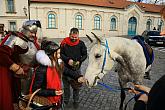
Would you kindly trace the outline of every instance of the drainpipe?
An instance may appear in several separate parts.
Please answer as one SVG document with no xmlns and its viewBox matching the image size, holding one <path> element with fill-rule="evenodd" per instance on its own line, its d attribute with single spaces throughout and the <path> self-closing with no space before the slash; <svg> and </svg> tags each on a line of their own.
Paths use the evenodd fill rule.
<svg viewBox="0 0 165 110">
<path fill-rule="evenodd" d="M 28 0 L 28 9 L 29 21 L 30 19 L 30 0 Z"/>
</svg>

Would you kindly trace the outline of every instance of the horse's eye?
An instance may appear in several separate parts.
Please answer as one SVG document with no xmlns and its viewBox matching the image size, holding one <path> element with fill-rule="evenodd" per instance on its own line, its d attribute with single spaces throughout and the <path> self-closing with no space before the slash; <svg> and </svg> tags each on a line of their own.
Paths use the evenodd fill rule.
<svg viewBox="0 0 165 110">
<path fill-rule="evenodd" d="M 96 54 L 95 57 L 97 59 L 101 57 L 101 55 L 100 54 Z"/>
</svg>

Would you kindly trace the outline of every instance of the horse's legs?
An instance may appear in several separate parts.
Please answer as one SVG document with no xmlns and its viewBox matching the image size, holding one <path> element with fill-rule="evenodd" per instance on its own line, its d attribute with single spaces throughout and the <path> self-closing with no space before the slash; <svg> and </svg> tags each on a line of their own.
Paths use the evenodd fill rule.
<svg viewBox="0 0 165 110">
<path fill-rule="evenodd" d="M 121 88 L 121 92 L 120 96 L 121 100 L 119 110 L 123 110 L 123 106 L 126 95 L 124 90 L 122 89 L 124 88 L 122 83 L 119 79 L 119 83 Z"/>
</svg>

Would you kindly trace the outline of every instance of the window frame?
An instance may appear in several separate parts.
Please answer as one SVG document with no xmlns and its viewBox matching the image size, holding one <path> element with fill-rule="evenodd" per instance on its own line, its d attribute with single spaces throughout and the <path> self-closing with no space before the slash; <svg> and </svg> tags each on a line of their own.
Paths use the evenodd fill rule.
<svg viewBox="0 0 165 110">
<path fill-rule="evenodd" d="M 101 16 L 99 15 L 95 15 L 94 18 L 94 30 L 101 30 Z M 97 19 L 98 18 L 100 19 Z"/>
<path fill-rule="evenodd" d="M 152 22 L 152 20 L 151 19 L 147 19 L 146 26 L 146 30 L 151 30 Z M 150 22 L 149 26 L 148 23 L 148 22 Z"/>
<path fill-rule="evenodd" d="M 75 27 L 79 29 L 80 30 L 84 29 L 83 28 L 83 16 L 80 14 L 76 14 L 75 19 Z M 77 17 L 78 17 L 78 18 L 77 19 Z M 81 18 L 80 19 L 80 17 L 81 17 Z M 80 26 L 80 27 L 79 28 L 79 26 Z"/>
<path fill-rule="evenodd" d="M 17 31 L 17 22 L 13 20 L 13 21 L 8 21 L 9 27 L 8 29 L 9 31 Z M 11 23 L 15 23 L 15 27 L 13 28 L 13 26 L 11 27 Z M 14 28 L 16 28 L 14 29 Z M 12 29 L 13 28 L 13 29 Z"/>
<path fill-rule="evenodd" d="M 17 13 L 15 12 L 15 0 L 6 0 L 6 9 L 7 10 L 6 13 Z M 12 5 L 11 6 L 9 5 L 9 1 L 12 1 Z M 9 7 L 10 6 L 10 8 Z M 11 7 L 12 7 L 12 8 Z M 11 9 L 10 9 L 11 8 Z"/>
<path fill-rule="evenodd" d="M 163 20 L 160 20 L 160 23 L 158 23 L 158 28 L 157 29 L 158 31 L 162 31 L 164 26 L 164 24 Z"/>
<path fill-rule="evenodd" d="M 56 29 L 57 27 L 57 17 L 55 13 L 51 12 L 49 13 L 48 13 L 47 17 L 47 21 L 48 25 L 47 23 L 48 29 Z M 50 15 L 51 15 L 51 16 L 50 17 Z M 50 21 L 49 22 L 49 20 L 50 20 Z"/>
<path fill-rule="evenodd" d="M 117 17 L 116 16 L 112 16 L 110 19 L 110 31 L 116 31 L 117 29 Z M 112 19 L 116 20 L 114 21 L 116 22 L 112 24 Z"/>
</svg>

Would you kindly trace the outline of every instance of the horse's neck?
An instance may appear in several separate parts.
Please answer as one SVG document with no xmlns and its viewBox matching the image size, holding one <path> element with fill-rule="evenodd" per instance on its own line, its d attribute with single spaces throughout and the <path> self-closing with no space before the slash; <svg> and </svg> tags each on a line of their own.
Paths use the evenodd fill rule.
<svg viewBox="0 0 165 110">
<path fill-rule="evenodd" d="M 110 66 L 110 68 L 113 68 L 111 67 L 115 65 L 111 65 L 109 64 L 112 64 L 112 60 L 115 62 L 117 62 L 124 65 L 124 59 L 125 59 L 129 58 L 129 54 L 130 55 L 134 56 L 131 54 L 133 54 L 132 49 L 135 51 L 133 48 L 134 45 L 137 45 L 133 43 L 131 40 L 122 38 L 114 37 L 109 37 L 111 38 L 107 38 L 109 48 L 110 52 L 110 57 L 108 60 L 107 58 L 108 62 L 107 62 Z"/>
<path fill-rule="evenodd" d="M 109 37 L 108 39 L 107 37 L 108 45 L 111 51 L 116 51 L 114 52 L 121 51 L 125 51 L 128 47 L 129 46 L 124 44 L 128 43 L 127 39 L 120 38 L 116 37 Z"/>
</svg>

